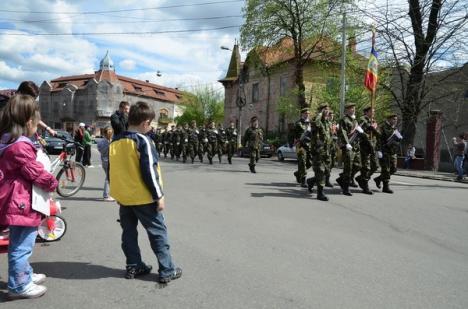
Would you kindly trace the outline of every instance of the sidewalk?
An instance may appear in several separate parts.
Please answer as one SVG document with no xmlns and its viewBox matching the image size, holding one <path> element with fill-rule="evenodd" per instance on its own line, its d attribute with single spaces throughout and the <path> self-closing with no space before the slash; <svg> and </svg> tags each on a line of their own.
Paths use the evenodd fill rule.
<svg viewBox="0 0 468 309">
<path fill-rule="evenodd" d="M 410 177 L 429 179 L 447 181 L 456 182 L 456 176 L 454 173 L 440 172 L 436 172 L 424 170 L 416 170 L 402 169 L 398 169 L 395 175 Z M 468 177 L 464 177 L 466 178 L 460 183 L 464 183 L 468 184 Z"/>
</svg>

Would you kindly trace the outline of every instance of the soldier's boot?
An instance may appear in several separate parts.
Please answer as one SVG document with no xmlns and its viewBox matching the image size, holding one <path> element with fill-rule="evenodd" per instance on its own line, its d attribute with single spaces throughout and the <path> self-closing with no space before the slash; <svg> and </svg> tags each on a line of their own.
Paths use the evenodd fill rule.
<svg viewBox="0 0 468 309">
<path fill-rule="evenodd" d="M 228 157 L 228 163 L 231 164 L 232 164 L 232 158 Z"/>
<path fill-rule="evenodd" d="M 219 156 L 218 155 L 219 163 L 222 163 L 222 158 L 223 157 Z"/>
<path fill-rule="evenodd" d="M 379 188 L 381 188 L 381 184 L 382 180 L 381 181 L 381 176 L 376 177 L 374 178 L 374 182 L 376 183 L 377 188 L 381 189 Z"/>
<path fill-rule="evenodd" d="M 365 182 L 363 178 L 362 179 L 362 175 L 360 175 L 355 178 L 355 179 L 357 182 L 360 188 L 364 190 L 365 184 Z"/>
<path fill-rule="evenodd" d="M 328 175 L 327 177 L 326 175 L 325 187 L 333 188 L 333 185 L 330 181 L 330 175 Z"/>
<path fill-rule="evenodd" d="M 317 199 L 321 201 L 328 201 L 329 199 L 323 192 L 323 187 L 319 185 L 317 185 Z"/>
<path fill-rule="evenodd" d="M 306 176 L 303 176 L 301 179 L 301 184 L 300 182 L 301 187 L 306 188 L 309 186 L 306 184 Z"/>
<path fill-rule="evenodd" d="M 209 159 L 209 164 L 213 164 L 212 158 L 211 157 L 207 158 Z"/>
<path fill-rule="evenodd" d="M 296 179 L 296 182 L 299 183 L 301 182 L 299 177 L 299 173 L 300 172 L 296 171 L 295 170 L 294 175 Z"/>
<path fill-rule="evenodd" d="M 203 156 L 199 156 L 199 159 L 202 164 L 203 162 Z"/>
<path fill-rule="evenodd" d="M 363 191 L 362 191 L 364 194 L 373 195 L 373 193 L 369 188 L 368 181 L 364 181 L 363 179 L 362 183 L 362 187 L 361 187 Z"/>
<path fill-rule="evenodd" d="M 383 181 L 383 187 L 382 192 L 392 194 L 394 193 L 393 190 L 390 189 L 389 185 L 389 181 Z"/>
<path fill-rule="evenodd" d="M 344 186 L 343 181 L 341 177 L 340 175 L 340 177 L 336 179 L 336 181 L 342 190 L 344 189 Z"/>
<path fill-rule="evenodd" d="M 354 178 L 351 178 L 350 181 L 349 186 L 355 188 L 359 187 L 358 186 L 355 181 Z"/>
<path fill-rule="evenodd" d="M 256 165 L 253 165 L 249 164 L 249 168 L 251 173 L 256 173 L 255 166 Z"/>
<path fill-rule="evenodd" d="M 348 196 L 352 196 L 352 194 L 349 190 L 349 184 L 344 183 L 343 185 L 342 192 L 344 195 Z"/>
<path fill-rule="evenodd" d="M 313 193 L 313 189 L 315 184 L 315 177 L 311 177 L 306 180 L 307 184 L 308 191 L 311 193 Z"/>
</svg>

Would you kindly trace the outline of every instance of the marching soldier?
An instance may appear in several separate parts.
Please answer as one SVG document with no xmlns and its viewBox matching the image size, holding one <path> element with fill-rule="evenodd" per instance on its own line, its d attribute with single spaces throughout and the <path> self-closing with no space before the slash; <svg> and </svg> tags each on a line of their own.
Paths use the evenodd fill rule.
<svg viewBox="0 0 468 309">
<path fill-rule="evenodd" d="M 340 120 L 339 124 L 338 137 L 341 149 L 342 149 L 343 171 L 336 181 L 340 186 L 344 195 L 353 196 L 349 190 L 350 183 L 353 181 L 353 176 L 359 171 L 361 166 L 359 150 L 359 136 L 363 131 L 359 126 L 355 116 L 355 104 L 352 103 L 345 106 L 345 116 Z"/>
<path fill-rule="evenodd" d="M 162 137 L 161 128 L 158 127 L 156 130 L 153 139 L 159 156 L 162 153 L 163 149 Z"/>
<path fill-rule="evenodd" d="M 330 150 L 330 156 L 331 158 L 329 172 L 326 176 L 325 186 L 331 188 L 333 188 L 333 184 L 330 182 L 331 170 L 335 167 L 337 154 L 337 141 L 338 139 L 337 134 L 338 126 L 335 121 L 334 118 L 334 114 L 332 110 L 330 110 L 329 115 L 329 120 L 331 127 L 332 144 Z"/>
<path fill-rule="evenodd" d="M 169 130 L 169 126 L 166 127 L 166 129 L 164 141 L 165 146 L 164 155 L 166 159 L 168 153 L 170 154 L 172 161 L 174 158 L 173 138 L 174 132 L 174 126 L 173 124 Z"/>
<path fill-rule="evenodd" d="M 230 124 L 229 128 L 226 129 L 227 147 L 226 151 L 227 151 L 228 160 L 229 164 L 232 164 L 232 158 L 237 149 L 237 142 L 238 134 L 234 122 L 231 121 Z"/>
<path fill-rule="evenodd" d="M 217 145 L 218 137 L 218 131 L 215 126 L 215 122 L 211 121 L 207 130 L 207 141 L 208 139 L 207 148 L 207 156 L 210 164 L 213 164 L 212 160 L 216 153 L 217 153 L 218 143 Z"/>
<path fill-rule="evenodd" d="M 363 193 L 371 195 L 373 194 L 369 187 L 368 182 L 373 173 L 377 170 L 377 163 L 375 151 L 376 141 L 379 134 L 377 127 L 377 123 L 373 119 L 375 110 L 371 107 L 367 107 L 362 111 L 364 112 L 363 116 L 359 120 L 360 125 L 364 132 L 361 136 L 360 141 L 361 167 L 360 175 L 356 179 L 360 187 L 363 191 Z"/>
<path fill-rule="evenodd" d="M 187 159 L 188 150 L 189 136 L 189 126 L 186 122 L 180 132 L 181 140 L 181 144 L 180 146 L 183 163 L 186 163 Z"/>
<path fill-rule="evenodd" d="M 218 146 L 217 150 L 219 162 L 220 164 L 222 161 L 222 155 L 225 153 L 226 149 L 227 139 L 226 132 L 224 129 L 222 123 L 218 124 Z"/>
<path fill-rule="evenodd" d="M 306 132 L 311 129 L 310 120 L 309 121 L 310 112 L 308 108 L 301 109 L 301 118 L 295 123 L 294 130 L 294 143 L 296 146 L 298 169 L 294 174 L 296 181 L 304 187 L 306 186 L 305 182 L 307 173 L 307 169 L 310 168 L 311 162 L 310 158 L 310 154 L 309 143 L 301 139 Z"/>
<path fill-rule="evenodd" d="M 328 197 L 322 192 L 326 183 L 326 178 L 330 175 L 331 153 L 331 149 L 333 146 L 331 123 L 329 118 L 330 112 L 328 105 L 324 104 L 319 107 L 318 113 L 314 121 L 310 144 L 311 154 L 313 162 L 312 164 L 314 171 L 314 177 L 307 179 L 307 185 L 310 193 L 312 191 L 313 185 L 317 183 L 317 199 L 323 201 L 329 201 Z"/>
<path fill-rule="evenodd" d="M 199 139 L 199 131 L 196 125 L 196 121 L 192 119 L 190 127 L 188 131 L 188 150 L 192 165 L 194 163 L 194 159 L 199 153 L 200 146 Z M 203 157 L 199 156 L 200 160 L 200 162 L 202 162 L 202 158 Z"/>
<path fill-rule="evenodd" d="M 172 138 L 172 142 L 173 152 L 175 157 L 177 161 L 180 159 L 181 149 L 181 128 L 179 123 L 176 128 L 173 132 Z M 171 158 L 173 159 L 173 157 L 171 154 Z"/>
<path fill-rule="evenodd" d="M 249 152 L 250 161 L 249 166 L 251 173 L 256 173 L 255 165 L 258 161 L 260 157 L 260 149 L 261 143 L 263 139 L 263 131 L 259 127 L 258 119 L 256 116 L 252 116 L 250 123 L 250 127 L 246 129 L 243 140 L 243 146 L 248 148 Z"/>
<path fill-rule="evenodd" d="M 395 173 L 397 169 L 397 155 L 399 148 L 399 144 L 402 139 L 400 132 L 396 128 L 398 122 L 398 118 L 396 114 L 391 114 L 386 117 L 385 122 L 380 127 L 380 135 L 378 139 L 377 152 L 381 169 L 381 175 L 373 179 L 380 190 L 382 181 L 383 185 L 382 192 L 389 193 L 393 193 L 389 186 L 390 176 Z"/>
<path fill-rule="evenodd" d="M 208 144 L 208 136 L 206 127 L 202 126 L 201 126 L 199 130 L 199 148 L 198 152 L 199 154 L 200 162 L 203 163 L 203 158 L 206 152 L 207 152 Z"/>
</svg>

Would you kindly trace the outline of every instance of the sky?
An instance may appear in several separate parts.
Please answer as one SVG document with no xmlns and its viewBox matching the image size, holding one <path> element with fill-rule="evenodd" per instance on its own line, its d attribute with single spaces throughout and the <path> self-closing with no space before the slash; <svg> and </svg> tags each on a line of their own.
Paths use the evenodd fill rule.
<svg viewBox="0 0 468 309">
<path fill-rule="evenodd" d="M 209 85 L 216 89 L 224 89 L 217 81 L 225 75 L 232 52 L 219 48 L 223 45 L 232 49 L 235 39 L 239 39 L 239 26 L 243 23 L 242 12 L 243 1 L 223 0 L 138 0 L 107 0 L 97 1 L 65 0 L 3 0 L 0 4 L 0 89 L 16 88 L 22 80 L 32 80 L 40 85 L 45 80 L 49 80 L 63 76 L 91 73 L 99 69 L 99 62 L 108 50 L 114 63 L 116 74 L 153 82 L 161 85 L 189 90 L 193 87 Z M 193 32 L 177 33 L 167 31 L 197 30 Z M 119 33 L 112 35 L 96 35 L 91 33 Z M 230 27 L 225 29 L 209 30 L 223 27 Z M 157 76 L 158 70 L 161 76 Z"/>
</svg>

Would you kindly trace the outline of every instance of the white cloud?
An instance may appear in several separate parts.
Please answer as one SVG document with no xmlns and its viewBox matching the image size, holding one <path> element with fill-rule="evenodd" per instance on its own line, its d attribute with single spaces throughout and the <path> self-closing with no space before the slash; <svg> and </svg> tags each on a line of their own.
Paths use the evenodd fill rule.
<svg viewBox="0 0 468 309">
<path fill-rule="evenodd" d="M 135 69 L 136 67 L 136 62 L 133 60 L 130 59 L 126 59 L 122 61 L 119 64 L 120 67 L 128 71 L 131 71 Z"/>
</svg>

